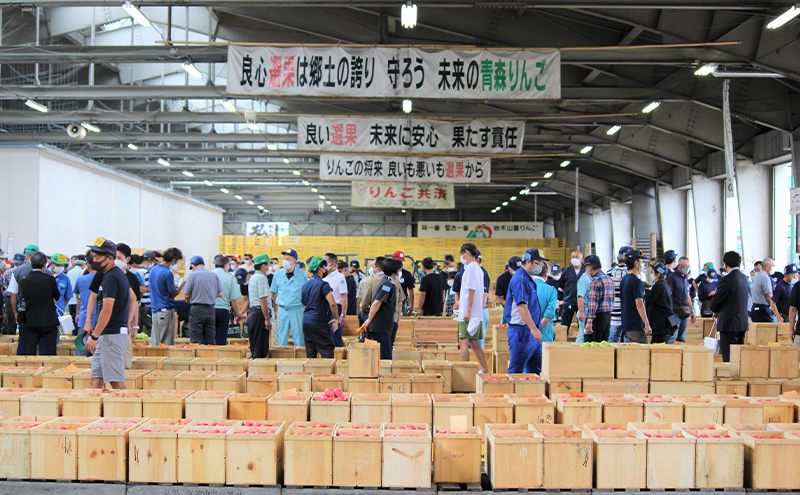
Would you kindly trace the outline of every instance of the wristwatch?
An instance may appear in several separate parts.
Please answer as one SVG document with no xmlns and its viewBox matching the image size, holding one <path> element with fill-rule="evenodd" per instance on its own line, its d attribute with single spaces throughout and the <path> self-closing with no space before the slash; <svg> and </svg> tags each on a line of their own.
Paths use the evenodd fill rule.
<svg viewBox="0 0 800 495">
<path fill-rule="evenodd" d="M 96 336 L 92 333 L 91 335 L 90 333 L 90 338 L 93 340 L 98 341 L 99 339 L 100 338 Z"/>
</svg>

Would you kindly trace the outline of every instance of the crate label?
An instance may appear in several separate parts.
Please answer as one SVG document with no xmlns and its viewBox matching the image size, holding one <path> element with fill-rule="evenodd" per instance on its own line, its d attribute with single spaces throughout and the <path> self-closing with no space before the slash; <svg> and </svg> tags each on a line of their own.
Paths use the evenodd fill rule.
<svg viewBox="0 0 800 495">
<path fill-rule="evenodd" d="M 317 447 L 306 449 L 298 446 L 296 442 L 291 442 L 291 449 L 288 449 L 288 455 L 292 457 L 306 457 L 308 461 L 315 465 L 321 465 L 324 460 L 324 454 L 322 450 Z"/>
<path fill-rule="evenodd" d="M 589 457 L 591 452 L 589 446 L 576 445 L 576 450 L 577 456 L 583 467 L 588 467 Z"/>
</svg>

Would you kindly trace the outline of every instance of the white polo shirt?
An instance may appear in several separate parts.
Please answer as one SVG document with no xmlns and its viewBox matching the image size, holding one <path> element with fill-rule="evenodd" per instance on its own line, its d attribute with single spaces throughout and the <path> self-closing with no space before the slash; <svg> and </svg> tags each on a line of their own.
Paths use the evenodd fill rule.
<svg viewBox="0 0 800 495">
<path fill-rule="evenodd" d="M 329 284 L 332 289 L 334 299 L 337 305 L 342 305 L 342 294 L 346 295 L 348 293 L 346 279 L 338 270 L 335 270 L 322 279 Z"/>
</svg>

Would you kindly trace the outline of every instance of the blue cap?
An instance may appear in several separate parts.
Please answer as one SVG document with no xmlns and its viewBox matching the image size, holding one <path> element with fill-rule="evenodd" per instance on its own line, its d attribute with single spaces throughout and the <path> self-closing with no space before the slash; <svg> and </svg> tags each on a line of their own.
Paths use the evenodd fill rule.
<svg viewBox="0 0 800 495">
<path fill-rule="evenodd" d="M 549 261 L 549 259 L 545 258 L 540 255 L 539 249 L 536 248 L 532 248 L 525 251 L 522 258 L 523 260 L 542 261 Z"/>
<path fill-rule="evenodd" d="M 711 281 L 715 281 L 717 278 L 717 273 L 715 269 L 711 268 L 707 270 L 706 275 L 706 279 Z"/>
<path fill-rule="evenodd" d="M 664 259 L 667 260 L 673 260 L 677 258 L 678 254 L 673 250 L 669 250 L 664 253 Z"/>
<path fill-rule="evenodd" d="M 664 263 L 658 262 L 652 267 L 654 272 L 666 276 L 668 272 L 668 270 Z"/>
<path fill-rule="evenodd" d="M 508 267 L 516 271 L 517 270 L 522 266 L 522 260 L 519 256 L 515 256 L 511 258 L 510 258 L 508 262 Z"/>
<path fill-rule="evenodd" d="M 107 239 L 102 237 L 98 237 L 93 244 L 87 245 L 91 250 L 92 252 L 106 254 L 115 257 L 117 252 L 115 243 Z"/>
<path fill-rule="evenodd" d="M 644 258 L 644 256 L 643 252 L 639 249 L 630 248 L 625 254 L 625 256 L 626 260 L 631 259 L 639 259 Z"/>
<path fill-rule="evenodd" d="M 588 256 L 587 256 L 584 261 L 585 266 L 586 265 L 590 265 L 601 262 L 599 256 L 593 254 Z"/>
<path fill-rule="evenodd" d="M 18 264 L 24 264 L 25 262 L 25 255 L 22 253 L 15 253 L 13 259 L 13 263 Z"/>
<path fill-rule="evenodd" d="M 296 251 L 292 249 L 288 249 L 285 251 L 280 253 L 283 255 L 288 255 L 294 257 L 296 261 L 297 260 L 299 259 L 298 255 Z"/>
<path fill-rule="evenodd" d="M 785 275 L 795 274 L 798 273 L 798 268 L 796 264 L 790 264 L 785 267 L 784 272 Z"/>
<path fill-rule="evenodd" d="M 618 254 L 621 255 L 625 254 L 628 250 L 632 249 L 632 247 L 630 246 L 622 246 L 619 250 Z"/>
<path fill-rule="evenodd" d="M 301 262 L 298 261 L 296 264 L 297 267 L 302 270 L 305 269 L 305 263 Z"/>
<path fill-rule="evenodd" d="M 204 261 L 202 257 L 198 255 L 194 255 L 190 260 L 190 265 L 204 265 Z"/>
<path fill-rule="evenodd" d="M 558 264 L 557 262 L 552 264 L 550 270 L 551 274 L 557 274 L 561 273 L 562 270 L 560 264 Z"/>
<path fill-rule="evenodd" d="M 359 261 L 354 259 L 350 261 L 350 266 L 353 267 L 360 268 L 360 264 Z"/>
</svg>

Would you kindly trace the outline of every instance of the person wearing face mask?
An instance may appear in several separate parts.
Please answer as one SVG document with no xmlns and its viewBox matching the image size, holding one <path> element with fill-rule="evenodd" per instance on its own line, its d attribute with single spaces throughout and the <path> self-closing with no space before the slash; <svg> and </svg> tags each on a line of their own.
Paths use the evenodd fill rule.
<svg viewBox="0 0 800 495">
<path fill-rule="evenodd" d="M 751 315 L 752 322 L 762 322 L 773 323 L 773 314 L 780 324 L 782 321 L 778 309 L 773 300 L 773 289 L 771 275 L 774 269 L 775 263 L 771 258 L 766 258 L 761 265 L 761 269 L 754 275 L 750 291 L 750 295 L 752 300 Z"/>
<path fill-rule="evenodd" d="M 331 287 L 333 291 L 333 295 L 338 307 L 338 328 L 333 330 L 333 338 L 336 347 L 344 347 L 342 332 L 346 321 L 347 303 L 348 301 L 347 296 L 348 290 L 346 281 L 344 277 L 336 268 L 338 261 L 337 255 L 333 253 L 326 253 L 325 258 L 327 275 L 323 278 Z"/>
<path fill-rule="evenodd" d="M 53 277 L 45 274 L 43 270 L 47 262 L 47 257 L 39 252 L 35 252 L 30 255 L 31 272 L 19 284 L 19 294 L 26 301 L 25 320 L 27 338 L 25 355 L 35 355 L 38 347 L 41 355 L 56 355 L 56 350 L 58 335 L 58 319 L 54 302 L 62 296 Z"/>
<path fill-rule="evenodd" d="M 151 334 L 152 325 L 151 302 L 149 284 L 150 271 L 156 263 L 155 251 L 147 250 L 142 255 L 142 262 L 138 270 L 143 280 L 143 284 L 140 288 L 142 296 L 140 300 L 139 315 L 139 322 L 140 330 L 149 335 Z"/>
<path fill-rule="evenodd" d="M 273 315 L 272 302 L 269 284 L 266 277 L 269 261 L 268 255 L 262 254 L 254 259 L 255 272 L 250 281 L 249 288 L 249 301 L 250 307 L 247 319 L 247 325 L 252 359 L 268 357 L 270 336 L 272 325 L 271 320 Z"/>
<path fill-rule="evenodd" d="M 338 307 L 334 299 L 332 290 L 329 284 L 323 280 L 326 264 L 324 260 L 318 257 L 312 257 L 309 263 L 309 270 L 313 276 L 304 283 L 301 290 L 301 310 L 304 306 L 302 319 L 304 330 L 306 354 L 309 359 L 317 358 L 317 353 L 322 358 L 329 359 L 334 357 L 334 347 L 333 332 L 329 330 L 329 326 L 335 330 L 338 326 Z"/>
<path fill-rule="evenodd" d="M 578 289 L 577 285 L 578 279 L 586 272 L 582 262 L 583 254 L 577 250 L 572 252 L 571 257 L 571 266 L 564 269 L 559 284 L 563 291 L 562 317 L 561 324 L 565 326 L 569 329 L 573 321 L 573 317 L 578 311 Z"/>
<path fill-rule="evenodd" d="M 162 262 L 154 266 L 150 271 L 150 289 L 152 322 L 151 345 L 173 345 L 175 336 L 175 303 L 174 299 L 183 289 L 185 281 L 176 289 L 172 269 L 177 266 L 178 261 L 183 260 L 183 253 L 177 248 L 173 247 L 163 251 Z"/>
<path fill-rule="evenodd" d="M 60 296 L 55 303 L 59 315 L 65 314 L 67 310 L 67 303 L 73 296 L 73 287 L 68 275 L 64 272 L 69 262 L 68 258 L 64 255 L 60 253 L 56 253 L 51 256 L 50 260 L 53 275 L 56 281 Z"/>
<path fill-rule="evenodd" d="M 420 282 L 419 303 L 418 314 L 422 316 L 444 316 L 444 299 L 446 285 L 442 284 L 442 280 L 433 270 L 434 264 L 432 258 L 428 257 L 422 260 L 422 265 L 425 275 Z"/>
<path fill-rule="evenodd" d="M 729 251 L 722 256 L 723 264 L 728 273 L 719 280 L 716 292 L 711 301 L 711 309 L 717 320 L 717 328 L 719 332 L 719 344 L 723 362 L 730 362 L 730 346 L 734 344 L 743 345 L 748 327 L 747 302 L 749 289 L 746 275 L 740 271 L 741 257 L 736 251 Z"/>
<path fill-rule="evenodd" d="M 671 274 L 675 271 L 676 268 L 678 255 L 674 250 L 669 250 L 664 253 L 664 263 L 667 270 L 666 278 L 669 278 Z"/>
<path fill-rule="evenodd" d="M 444 256 L 444 261 L 442 265 L 442 268 L 439 274 L 445 286 L 447 286 L 447 282 L 450 278 L 450 274 L 456 272 L 455 266 L 455 262 L 454 258 L 452 254 L 448 254 Z"/>
<path fill-rule="evenodd" d="M 386 359 L 391 360 L 393 348 L 391 340 L 391 336 L 396 324 L 397 309 L 400 304 L 398 298 L 402 289 L 397 279 L 403 263 L 396 258 L 387 258 L 383 261 L 382 270 L 384 275 L 376 286 L 371 299 L 368 316 L 363 326 L 369 338 L 378 342 L 380 346 L 380 359 Z"/>
<path fill-rule="evenodd" d="M 547 278 L 547 284 L 556 289 L 557 293 L 558 306 L 556 312 L 556 319 L 560 324 L 563 306 L 563 289 L 560 284 L 560 280 L 562 276 L 563 271 L 559 263 L 555 262 L 550 267 L 549 274 Z"/>
<path fill-rule="evenodd" d="M 447 286 L 445 300 L 445 317 L 452 317 L 455 310 L 453 310 L 456 300 L 456 294 L 453 288 L 455 276 L 455 272 L 449 272 L 448 277 Z"/>
<path fill-rule="evenodd" d="M 354 275 L 349 271 L 347 262 L 340 260 L 337 266 L 338 271 L 344 276 L 347 284 L 348 291 L 347 300 L 348 298 L 347 309 L 347 316 L 357 316 L 358 312 L 357 293 L 358 284 Z"/>
<path fill-rule="evenodd" d="M 716 270 L 712 267 L 696 279 L 698 297 L 700 304 L 700 311 L 701 317 L 707 318 L 712 316 L 710 305 L 712 299 L 716 291 L 718 280 Z"/>
<path fill-rule="evenodd" d="M 125 352 L 124 360 L 126 369 L 132 368 L 132 345 L 135 340 L 139 330 L 138 321 L 138 314 L 139 302 L 141 298 L 141 287 L 144 283 L 143 279 L 135 272 L 128 268 L 130 260 L 132 254 L 131 249 L 127 244 L 121 243 L 116 244 L 117 252 L 114 262 L 115 266 L 123 271 L 135 297 L 131 301 L 136 307 L 136 321 L 131 322 L 129 329 L 129 335 L 131 340 Z"/>
<path fill-rule="evenodd" d="M 792 288 L 792 282 L 798 272 L 797 264 L 789 264 L 784 268 L 783 277 L 776 284 L 773 294 L 773 301 L 777 309 L 777 313 L 783 322 L 789 322 L 789 317 L 790 303 Z"/>
<path fill-rule="evenodd" d="M 535 266 L 532 272 L 533 278 L 536 285 L 536 291 L 541 315 L 541 319 L 539 326 L 542 337 L 542 342 L 554 342 L 554 333 L 553 322 L 556 317 L 556 313 L 558 306 L 558 300 L 557 289 L 547 283 L 546 279 L 548 276 L 548 265 L 544 261 L 541 266 Z"/>
<path fill-rule="evenodd" d="M 541 347 L 542 335 L 539 329 L 541 322 L 541 309 L 537 293 L 537 286 L 533 277 L 542 275 L 544 268 L 544 263 L 549 260 L 541 256 L 538 249 L 533 248 L 526 251 L 522 257 L 522 266 L 512 278 L 507 292 L 504 318 L 508 325 L 507 333 L 510 354 L 508 369 L 508 373 L 541 373 Z"/>
<path fill-rule="evenodd" d="M 657 263 L 652 270 L 656 277 L 655 282 L 646 297 L 646 306 L 648 319 L 652 328 L 651 344 L 660 343 L 666 343 L 668 337 L 674 332 L 675 326 L 672 321 L 676 319 L 673 312 L 672 300 L 669 288 L 666 283 L 666 277 L 669 272 L 667 267 L 662 263 Z"/>
<path fill-rule="evenodd" d="M 686 329 L 689 320 L 695 324 L 696 318 L 694 310 L 691 304 L 690 287 L 689 283 L 690 263 L 688 258 L 684 257 L 680 257 L 675 270 L 668 274 L 667 279 L 667 284 L 671 292 L 674 312 L 680 320 L 678 327 L 667 340 L 666 344 L 671 344 L 677 341 L 681 342 L 685 342 Z"/>
<path fill-rule="evenodd" d="M 620 284 L 621 312 L 621 322 L 622 332 L 626 338 L 626 342 L 648 344 L 647 336 L 652 335 L 652 330 L 646 312 L 644 301 L 644 285 L 640 277 L 643 265 L 642 259 L 644 256 L 641 250 L 631 248 L 625 254 L 625 262 L 629 272 L 622 280 Z"/>
<path fill-rule="evenodd" d="M 482 348 L 478 341 L 484 338 L 482 325 L 484 301 L 484 276 L 483 271 L 477 261 L 478 251 L 477 247 L 471 243 L 465 243 L 460 250 L 462 262 L 465 266 L 459 290 L 460 294 L 457 300 L 458 310 L 458 332 L 461 361 L 469 361 L 469 349 L 471 348 L 475 354 L 481 367 L 480 374 L 488 373 L 488 369 Z"/>
<path fill-rule="evenodd" d="M 288 346 L 290 332 L 295 346 L 304 346 L 303 314 L 304 310 L 302 300 L 302 287 L 308 280 L 308 275 L 305 271 L 297 269 L 298 253 L 293 249 L 288 249 L 281 253 L 284 257 L 281 268 L 273 275 L 273 282 L 270 287 L 272 301 L 276 314 L 277 325 L 276 346 Z"/>
<path fill-rule="evenodd" d="M 599 257 L 595 254 L 587 256 L 585 263 L 587 275 L 591 278 L 586 299 L 585 314 L 586 318 L 585 329 L 585 342 L 599 342 L 608 341 L 610 331 L 611 313 L 614 307 L 615 291 L 613 279 L 602 271 L 602 265 Z"/>
<path fill-rule="evenodd" d="M 383 264 L 386 258 L 382 256 L 377 256 L 370 265 L 368 271 L 370 276 L 362 281 L 359 285 L 357 293 L 357 298 L 359 306 L 359 321 L 361 326 L 368 316 L 374 292 L 378 284 L 383 278 Z"/>
<path fill-rule="evenodd" d="M 188 325 L 190 343 L 210 345 L 214 345 L 216 341 L 216 315 L 214 306 L 218 297 L 223 297 L 223 288 L 219 276 L 205 268 L 204 259 L 197 255 L 190 258 L 190 264 L 193 268 L 188 277 L 184 289 L 185 299 L 191 303 Z"/>
<path fill-rule="evenodd" d="M 632 248 L 629 246 L 624 246 L 618 251 L 617 264 L 609 270 L 608 274 L 614 282 L 615 292 L 614 306 L 611 313 L 610 332 L 608 341 L 613 343 L 620 342 L 621 334 L 621 309 L 620 284 L 623 277 L 627 274 L 628 270 L 625 264 L 625 253 Z"/>
<path fill-rule="evenodd" d="M 367 276 L 360 269 L 360 263 L 357 259 L 350 260 L 350 273 L 356 278 L 356 282 L 360 284 L 360 282 Z"/>
</svg>

